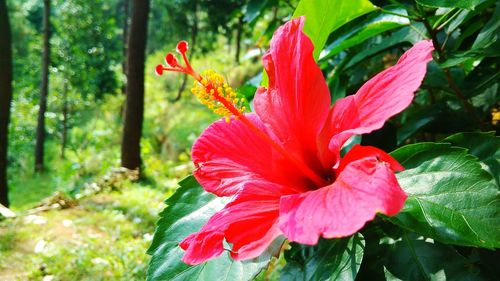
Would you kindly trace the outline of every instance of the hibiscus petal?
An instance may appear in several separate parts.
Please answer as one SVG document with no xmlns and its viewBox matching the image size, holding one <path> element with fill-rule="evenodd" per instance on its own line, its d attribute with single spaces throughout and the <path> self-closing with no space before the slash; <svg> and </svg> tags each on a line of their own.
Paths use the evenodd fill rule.
<svg viewBox="0 0 500 281">
<path fill-rule="evenodd" d="M 182 260 L 186 263 L 192 265 L 201 263 L 221 255 L 224 250 L 223 246 L 224 238 L 227 242 L 232 244 L 231 257 L 237 260 L 245 260 L 255 258 L 264 252 L 269 246 L 281 233 L 277 225 L 279 209 L 279 200 L 281 193 L 275 190 L 285 190 L 280 186 L 272 186 L 275 184 L 264 182 L 260 182 L 259 184 L 245 187 L 238 195 L 235 200 L 229 203 L 220 211 L 212 216 L 207 223 L 199 232 L 191 234 L 180 243 L 180 247 L 186 251 Z"/>
<path fill-rule="evenodd" d="M 328 147 L 332 151 L 336 153 L 336 162 L 338 158 L 338 152 L 347 139 L 355 134 L 363 134 L 371 132 L 382 127 L 386 120 L 397 114 L 406 108 L 411 102 L 415 92 L 420 85 L 425 75 L 426 71 L 427 62 L 433 59 L 431 55 L 433 48 L 432 41 L 422 41 L 417 43 L 401 56 L 397 64 L 385 70 L 378 74 L 363 85 L 356 94 L 339 100 L 335 104 L 323 130 L 322 135 L 320 139 L 326 139 L 330 138 Z M 320 142 L 320 146 L 325 145 Z"/>
<path fill-rule="evenodd" d="M 352 235 L 362 228 L 366 222 L 374 219 L 376 212 L 391 216 L 397 214 L 403 206 L 407 196 L 401 189 L 392 170 L 387 163 L 378 161 L 376 157 L 371 156 L 354 161 L 345 166 L 342 172 L 333 184 L 310 192 L 282 197 L 280 204 L 280 210 L 279 227 L 287 238 L 292 241 L 311 245 L 316 244 L 320 236 L 327 238 L 334 238 Z"/>
<path fill-rule="evenodd" d="M 283 159 L 282 155 L 274 151 L 272 147 L 258 136 L 247 126 L 241 120 L 233 119 L 228 123 L 222 119 L 214 123 L 206 129 L 194 144 L 192 150 L 192 159 L 195 165 L 194 176 L 206 191 L 211 192 L 219 196 L 230 196 L 235 194 L 246 185 L 256 181 L 265 180 L 285 184 L 290 187 L 297 186 L 298 190 L 305 188 L 305 179 L 298 177 L 302 174 L 297 172 L 295 167 Z M 257 127 L 266 132 L 264 125 L 254 113 L 244 115 Z"/>
<path fill-rule="evenodd" d="M 304 17 L 296 18 L 285 24 L 276 31 L 271 41 L 270 48 L 263 58 L 263 63 L 269 78 L 269 85 L 267 89 L 261 88 L 255 93 L 254 106 L 256 112 L 269 129 L 273 132 L 285 147 L 299 159 L 314 168 L 320 167 L 316 155 L 316 139 L 328 114 L 330 103 L 330 94 L 322 73 L 312 55 L 314 47 L 311 41 L 302 31 L 304 23 Z"/>
<path fill-rule="evenodd" d="M 393 171 L 403 171 L 404 167 L 395 159 L 391 156 L 382 150 L 375 147 L 369 146 L 362 146 L 356 143 L 341 160 L 339 167 L 335 171 L 336 175 L 339 175 L 347 165 L 354 161 L 362 159 L 370 156 L 375 157 L 380 161 L 386 162 Z"/>
</svg>

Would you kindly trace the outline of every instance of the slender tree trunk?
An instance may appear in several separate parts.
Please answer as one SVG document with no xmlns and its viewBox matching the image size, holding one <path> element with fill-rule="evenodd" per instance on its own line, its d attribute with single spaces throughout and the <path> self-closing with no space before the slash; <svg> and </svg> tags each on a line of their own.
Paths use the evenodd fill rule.
<svg viewBox="0 0 500 281">
<path fill-rule="evenodd" d="M 50 25 L 49 21 L 50 11 L 50 0 L 44 0 L 44 15 L 43 19 L 44 31 L 43 54 L 42 63 L 42 77 L 40 93 L 39 106 L 39 110 L 38 115 L 36 136 L 35 157 L 35 172 L 39 172 L 43 171 L 44 167 L 44 153 L 45 131 L 45 114 L 47 106 L 48 82 L 48 75 L 49 77 L 48 69 L 50 61 L 50 47 L 49 43 L 50 33 Z"/>
<path fill-rule="evenodd" d="M 8 128 L 10 117 L 10 109 L 12 97 L 12 58 L 11 35 L 6 0 L 0 0 L 0 203 L 7 207 L 9 206 L 7 172 L 7 159 L 8 137 Z"/>
<path fill-rule="evenodd" d="M 121 153 L 121 163 L 123 167 L 130 169 L 140 169 L 141 165 L 140 144 L 142 129 L 144 106 L 144 75 L 145 53 L 147 34 L 147 26 L 149 10 L 149 0 L 133 0 L 133 9 L 129 36 L 128 40 L 127 63 L 127 67 L 128 81 L 126 91 L 125 120 L 122 138 Z"/>
<path fill-rule="evenodd" d="M 129 22 L 128 24 L 129 18 L 129 1 L 131 0 L 123 0 L 123 11 L 124 15 L 123 24 L 123 58 L 122 67 L 125 77 L 125 82 L 122 87 L 122 93 L 126 95 L 127 75 L 127 59 L 126 61 L 127 53 L 127 44 L 128 34 Z"/>
<path fill-rule="evenodd" d="M 240 59 L 241 43 L 241 39 L 243 31 L 243 19 L 244 19 L 243 15 L 241 15 L 238 20 L 237 30 L 236 39 L 236 44 L 235 61 L 238 65 L 240 62 L 239 57 Z"/>
<path fill-rule="evenodd" d="M 62 113 L 63 117 L 62 124 L 62 130 L 61 151 L 61 158 L 64 159 L 65 157 L 65 151 L 67 140 L 67 134 L 68 124 L 67 126 L 68 120 L 68 100 L 67 93 L 68 91 L 67 80 L 64 80 L 63 91 L 63 102 Z"/>
</svg>

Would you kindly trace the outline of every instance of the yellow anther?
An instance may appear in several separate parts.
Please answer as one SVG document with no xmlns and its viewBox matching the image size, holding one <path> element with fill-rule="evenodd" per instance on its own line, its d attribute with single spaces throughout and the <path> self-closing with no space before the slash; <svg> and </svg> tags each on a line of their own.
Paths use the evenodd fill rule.
<svg viewBox="0 0 500 281">
<path fill-rule="evenodd" d="M 224 78 L 219 74 L 212 70 L 208 70 L 202 73 L 202 78 L 200 82 L 196 81 L 195 82 L 191 91 L 201 102 L 215 113 L 222 116 L 226 116 L 226 122 L 230 121 L 229 115 L 239 115 L 245 111 L 245 107 L 243 106 L 245 102 L 245 98 L 238 98 L 236 92 L 226 83 Z"/>
</svg>

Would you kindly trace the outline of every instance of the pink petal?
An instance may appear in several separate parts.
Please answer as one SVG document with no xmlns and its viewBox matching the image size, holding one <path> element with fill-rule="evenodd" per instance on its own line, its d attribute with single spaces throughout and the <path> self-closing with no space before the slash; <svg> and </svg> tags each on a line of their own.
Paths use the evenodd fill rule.
<svg viewBox="0 0 500 281">
<path fill-rule="evenodd" d="M 194 175 L 206 191 L 211 192 L 219 196 L 232 196 L 246 185 L 250 185 L 255 181 L 263 180 L 285 184 L 300 191 L 305 189 L 305 181 L 291 164 L 284 160 L 280 154 L 275 151 L 240 120 L 234 119 L 228 123 L 224 120 L 220 120 L 214 123 L 206 129 L 194 144 L 192 150 L 192 159 L 196 167 Z M 255 114 L 246 114 L 247 118 L 260 129 L 266 132 L 266 128 Z"/>
<path fill-rule="evenodd" d="M 375 147 L 369 146 L 362 146 L 356 143 L 341 160 L 339 167 L 335 171 L 338 176 L 346 166 L 352 162 L 368 157 L 376 157 L 380 161 L 382 161 L 388 164 L 390 168 L 394 171 L 403 171 L 404 167 L 391 156 L 382 150 Z"/>
<path fill-rule="evenodd" d="M 225 208 L 212 216 L 207 223 L 199 232 L 192 234 L 186 238 L 180 243 L 180 247 L 186 251 L 182 261 L 192 265 L 201 263 L 219 256 L 223 253 L 223 244 L 224 238 L 227 242 L 232 244 L 231 255 L 235 260 L 243 260 L 255 258 L 264 252 L 277 236 L 281 235 L 281 231 L 278 229 L 277 222 L 279 210 L 279 199 L 281 194 L 273 190 L 281 190 L 284 188 L 276 185 L 274 188 L 272 183 L 261 182 L 259 185 L 248 186 L 243 190 L 239 194 L 236 199 L 225 206 Z"/>
<path fill-rule="evenodd" d="M 330 97 L 328 88 L 323 76 L 312 55 L 314 47 L 311 41 L 302 31 L 304 22 L 304 17 L 293 19 L 279 28 L 275 33 L 271 41 L 270 48 L 263 58 L 263 63 L 269 78 L 269 85 L 267 89 L 261 88 L 255 93 L 254 104 L 255 110 L 263 122 L 277 137 L 286 148 L 294 154 L 296 158 L 306 163 L 314 169 L 321 168 L 317 159 L 316 139 L 328 114 L 330 103 Z"/>
<path fill-rule="evenodd" d="M 222 232 L 212 231 L 207 231 L 205 232 L 200 232 L 194 233 L 185 238 L 179 245 L 183 249 L 186 251 L 182 259 L 183 262 L 190 265 L 194 265 L 202 263 L 210 259 L 220 256 L 224 251 L 222 242 L 224 238 Z"/>
<path fill-rule="evenodd" d="M 378 161 L 376 157 L 369 156 L 352 162 L 347 165 L 333 184 L 310 192 L 282 197 L 280 204 L 280 211 L 279 226 L 287 238 L 292 241 L 311 245 L 316 244 L 320 236 L 327 238 L 337 238 L 352 235 L 362 228 L 366 222 L 373 220 L 377 212 L 390 216 L 397 214 L 403 206 L 407 196 L 401 189 L 394 174 L 388 164 Z"/>
<path fill-rule="evenodd" d="M 371 132 L 382 127 L 386 120 L 397 114 L 406 108 L 411 102 L 415 92 L 420 85 L 425 75 L 426 71 L 427 62 L 433 59 L 431 55 L 433 48 L 431 41 L 422 41 L 417 43 L 401 56 L 397 64 L 381 72 L 364 84 L 355 95 L 349 96 L 339 100 L 335 104 L 323 130 L 320 140 L 320 147 L 324 145 L 325 140 L 329 140 L 329 148 L 335 155 L 334 164 L 338 159 L 338 153 L 341 147 L 348 138 L 355 134 L 363 134 Z M 324 164 L 329 160 L 323 160 Z"/>
</svg>

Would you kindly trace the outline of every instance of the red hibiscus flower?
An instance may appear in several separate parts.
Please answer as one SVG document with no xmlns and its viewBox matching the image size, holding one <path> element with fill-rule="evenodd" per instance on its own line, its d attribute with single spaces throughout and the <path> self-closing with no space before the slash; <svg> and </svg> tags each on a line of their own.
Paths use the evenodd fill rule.
<svg viewBox="0 0 500 281">
<path fill-rule="evenodd" d="M 192 147 L 192 158 L 196 167 L 194 175 L 205 190 L 219 196 L 232 196 L 232 201 L 216 214 L 197 232 L 190 235 L 179 244 L 186 251 L 182 261 L 191 264 L 198 264 L 223 254 L 225 241 L 231 246 L 230 253 L 234 259 L 241 260 L 257 257 L 279 236 L 283 235 L 290 241 L 312 245 L 317 243 L 320 236 L 327 238 L 345 237 L 354 234 L 379 213 L 391 216 L 400 212 L 407 197 L 397 182 L 394 172 L 403 170 L 402 166 L 388 154 L 374 147 L 356 145 L 341 159 L 340 148 L 352 135 L 369 133 L 382 127 L 385 121 L 405 109 L 410 103 L 425 74 L 427 62 L 431 60 L 432 44 L 428 41 L 421 41 L 408 50 L 395 65 L 378 74 L 361 87 L 357 93 L 337 101 L 332 108 L 328 88 L 321 71 L 313 58 L 313 44 L 302 31 L 304 18 L 295 18 L 275 31 L 269 50 L 262 59 L 269 78 L 269 87 L 257 89 L 254 100 L 255 113 L 243 113 L 234 103 L 232 91 L 213 73 L 199 75 L 193 71 L 186 59 L 186 67 L 181 67 L 171 55 L 167 56 L 167 63 L 174 68 L 157 67 L 159 75 L 165 69 L 191 74 L 199 82 L 194 92 L 210 107 L 232 116 L 230 122 L 219 120 L 207 128 Z M 186 47 L 182 41 L 180 53 L 185 57 Z"/>
</svg>

